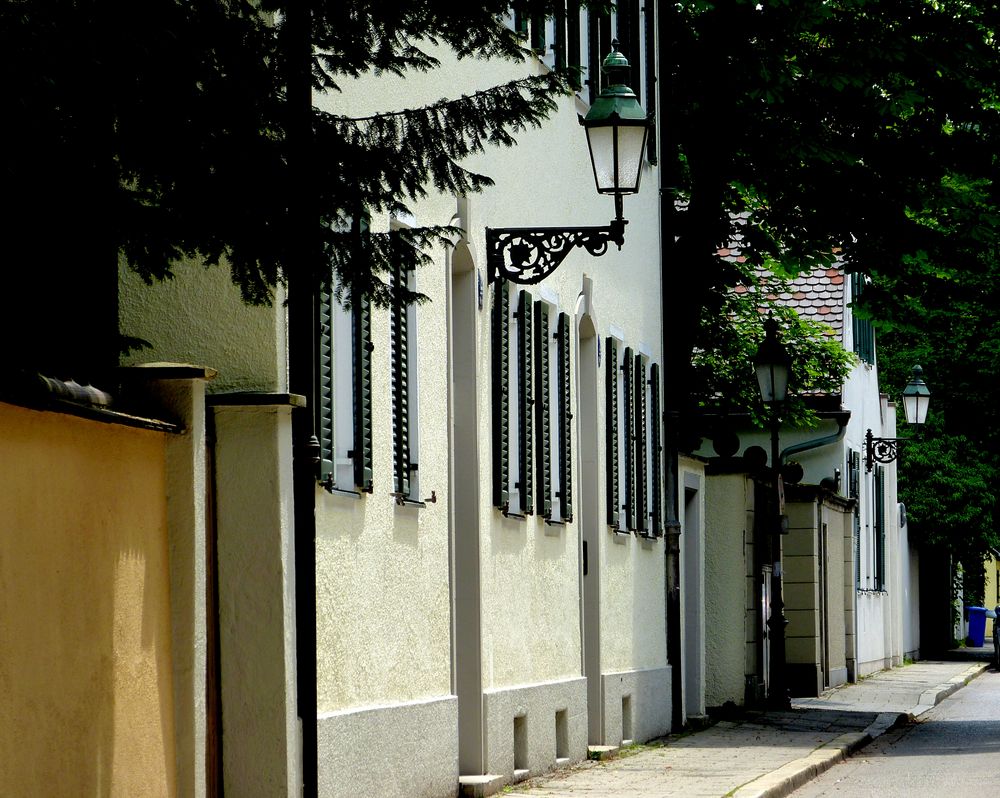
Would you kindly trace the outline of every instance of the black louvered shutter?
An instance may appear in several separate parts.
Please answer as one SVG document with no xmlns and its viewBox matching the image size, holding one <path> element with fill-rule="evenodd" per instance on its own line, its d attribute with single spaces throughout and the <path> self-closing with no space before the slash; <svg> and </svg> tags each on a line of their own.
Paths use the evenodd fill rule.
<svg viewBox="0 0 1000 798">
<path fill-rule="evenodd" d="M 648 506 L 648 482 L 646 396 L 647 383 L 645 362 L 642 355 L 634 355 L 634 393 L 635 411 L 634 415 L 635 435 L 635 512 L 636 530 L 641 534 L 646 535 L 649 529 Z"/>
<path fill-rule="evenodd" d="M 663 534 L 662 522 L 663 515 L 662 462 L 661 416 L 660 401 L 660 384 L 659 365 L 654 363 L 650 367 L 650 414 L 649 423 L 651 427 L 651 450 L 650 454 L 652 478 L 651 513 L 650 533 L 657 538 Z"/>
<path fill-rule="evenodd" d="M 354 416 L 354 446 L 352 452 L 355 484 L 362 491 L 373 492 L 372 368 L 371 307 L 369 298 L 364 296 L 352 301 Z"/>
<path fill-rule="evenodd" d="M 861 588 L 861 535 L 860 512 L 860 454 L 851 449 L 848 453 L 848 484 L 849 496 L 855 500 L 854 514 L 854 539 L 855 573 L 856 587 Z"/>
<path fill-rule="evenodd" d="M 408 328 L 407 305 L 397 299 L 392 302 L 390 318 L 390 329 L 392 352 L 391 388 L 393 431 L 393 455 L 395 491 L 405 497 L 410 496 L 409 397 L 408 393 L 409 373 Z M 405 270 L 401 266 L 395 265 L 393 277 L 397 289 L 405 288 L 407 276 Z"/>
<path fill-rule="evenodd" d="M 571 350 L 570 346 L 571 330 L 569 314 L 562 312 L 558 318 L 556 336 L 557 340 L 558 396 L 558 414 L 560 429 L 559 471 L 560 479 L 560 514 L 563 520 L 568 522 L 572 521 L 572 418 L 570 385 L 571 387 Z"/>
<path fill-rule="evenodd" d="M 333 304 L 335 300 L 330 286 L 322 286 L 316 295 L 317 351 L 317 377 L 315 407 L 315 426 L 320 448 L 320 479 L 325 484 L 331 484 L 334 477 L 335 462 L 334 437 L 334 399 L 335 383 L 333 369 Z"/>
<path fill-rule="evenodd" d="M 531 515 L 534 511 L 533 502 L 533 419 L 532 352 L 532 295 L 523 289 L 519 295 L 517 315 L 518 343 L 517 349 L 518 359 L 518 396 L 519 428 L 518 435 L 519 457 L 518 487 L 520 512 Z"/>
<path fill-rule="evenodd" d="M 581 39 L 580 14 L 580 3 L 576 0 L 568 0 L 566 8 L 567 24 L 567 52 L 568 66 L 573 69 L 570 79 L 572 89 L 579 91 L 582 87 L 580 77 L 582 68 L 580 43 Z"/>
<path fill-rule="evenodd" d="M 554 57 L 554 65 L 557 70 L 565 69 L 567 65 L 567 13 L 565 0 L 558 0 L 553 10 L 553 24 L 554 32 L 552 46 Z"/>
<path fill-rule="evenodd" d="M 630 531 L 636 530 L 636 509 L 635 428 L 635 394 L 633 364 L 634 356 L 632 347 L 625 347 L 622 365 L 623 381 L 624 428 L 622 432 L 625 441 L 624 452 L 625 456 L 624 469 L 624 503 L 622 508 L 625 515 L 625 528 Z"/>
<path fill-rule="evenodd" d="M 640 0 L 617 0 L 617 24 L 616 35 L 619 41 L 621 51 L 628 61 L 630 66 L 630 72 L 626 84 L 636 90 L 641 97 L 640 74 L 640 65 L 641 51 L 639 42 L 641 37 L 640 12 Z"/>
<path fill-rule="evenodd" d="M 509 483 L 509 317 L 510 311 L 508 281 L 501 280 L 495 284 L 492 313 L 492 428 L 493 432 L 492 449 L 493 505 L 505 511 L 509 505 L 508 487 Z"/>
<path fill-rule="evenodd" d="M 606 442 L 607 524 L 617 530 L 619 524 L 620 497 L 619 484 L 619 414 L 618 391 L 618 358 L 615 338 L 606 337 L 605 376 L 606 400 L 605 404 L 606 426 Z"/>
<path fill-rule="evenodd" d="M 875 538 L 876 550 L 876 589 L 884 591 L 886 582 L 885 551 L 886 538 L 885 485 L 885 469 L 879 465 L 875 470 L 875 514 L 876 534 Z"/>
<path fill-rule="evenodd" d="M 531 17 L 531 48 L 540 56 L 544 55 L 546 48 L 546 19 L 544 15 L 534 13 Z"/>
<path fill-rule="evenodd" d="M 656 126 L 657 92 L 656 21 L 655 16 L 657 4 L 650 0 L 646 0 L 643 5 L 645 28 L 645 106 L 648 122 L 647 145 L 647 160 L 654 165 L 658 162 L 657 149 L 657 130 Z M 638 92 L 643 92 L 642 88 L 636 87 Z M 638 52 L 634 57 L 638 58 Z"/>
<path fill-rule="evenodd" d="M 550 361 L 548 336 L 549 324 L 549 314 L 548 305 L 542 301 L 534 302 L 535 394 L 535 407 L 537 414 L 535 428 L 537 457 L 537 488 L 540 514 L 547 519 L 552 516 L 552 466 L 550 388 Z"/>
</svg>

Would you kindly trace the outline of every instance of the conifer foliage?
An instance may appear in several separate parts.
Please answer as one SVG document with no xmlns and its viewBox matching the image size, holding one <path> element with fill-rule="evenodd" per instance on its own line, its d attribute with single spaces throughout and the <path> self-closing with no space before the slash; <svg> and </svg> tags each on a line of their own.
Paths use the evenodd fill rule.
<svg viewBox="0 0 1000 798">
<path fill-rule="evenodd" d="M 447 85 L 448 96 L 425 107 L 393 108 L 361 120 L 299 102 L 291 82 L 302 56 L 309 89 L 336 97 L 343 82 L 364 74 L 393 75 L 437 69 L 442 45 L 461 58 L 524 59 L 527 44 L 506 24 L 511 2 L 464 4 L 426 0 L 419 2 L 286 3 L 243 0 L 12 0 L 0 7 L 0 66 L 8 77 L 7 120 L 0 134 L 2 186 L 9 215 L 3 262 L 14 291 L 28 301 L 49 294 L 34 304 L 34 314 L 66 319 L 86 315 L 88 330 L 104 327 L 100 342 L 118 351 L 113 299 L 118 257 L 148 281 L 169 277 L 183 257 L 228 265 L 247 302 L 268 303 L 277 284 L 337 273 L 343 281 L 364 291 L 377 303 L 389 302 L 388 259 L 419 263 L 427 247 L 453 231 L 438 226 L 401 232 L 394 241 L 368 233 L 357 221 L 369 214 L 402 213 L 429 189 L 464 195 L 489 185 L 489 177 L 465 169 L 461 160 L 491 145 L 511 145 L 517 132 L 541 124 L 569 83 L 568 73 L 525 68 L 522 79 L 478 90 Z M 24 358 L 46 361 L 45 352 L 62 349 L 53 363 L 71 354 L 52 323 L 36 325 Z M 547 3 L 518 0 L 529 12 L 544 13 Z"/>
</svg>

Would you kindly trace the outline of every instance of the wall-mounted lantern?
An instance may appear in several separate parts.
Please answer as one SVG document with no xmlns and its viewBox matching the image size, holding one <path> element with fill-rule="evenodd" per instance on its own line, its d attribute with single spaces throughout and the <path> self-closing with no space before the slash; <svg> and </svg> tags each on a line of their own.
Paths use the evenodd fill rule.
<svg viewBox="0 0 1000 798">
<path fill-rule="evenodd" d="M 633 91 L 624 82 L 630 67 L 615 38 L 612 42 L 612 51 L 603 62 L 602 69 L 609 81 L 580 123 L 585 127 L 597 192 L 615 197 L 615 217 L 607 226 L 567 227 L 486 228 L 488 279 L 492 282 L 502 279 L 521 284 L 534 284 L 545 278 L 557 268 L 574 247 L 582 247 L 595 256 L 603 255 L 611 242 L 622 248 L 627 220 L 623 218 L 622 196 L 638 192 L 649 121 Z"/>
</svg>

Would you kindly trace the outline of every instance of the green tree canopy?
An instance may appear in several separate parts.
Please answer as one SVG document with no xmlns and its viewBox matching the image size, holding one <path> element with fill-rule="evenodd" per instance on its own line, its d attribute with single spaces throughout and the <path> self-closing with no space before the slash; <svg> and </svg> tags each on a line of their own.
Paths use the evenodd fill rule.
<svg viewBox="0 0 1000 798">
<path fill-rule="evenodd" d="M 665 235 L 677 299 L 667 372 L 682 377 L 671 384 L 668 405 L 682 409 L 693 399 L 687 392 L 698 318 L 721 308 L 730 289 L 744 277 L 714 254 L 734 236 L 734 214 L 747 215 L 742 251 L 752 263 L 793 271 L 830 260 L 832 247 L 842 247 L 847 269 L 884 272 L 915 286 L 923 282 L 926 270 L 983 241 L 997 210 L 997 156 L 1000 140 L 997 88 L 1000 84 L 1000 52 L 997 37 L 1000 9 L 990 2 L 836 0 L 828 3 L 800 3 L 783 0 L 737 0 L 731 3 L 689 2 L 661 5 L 661 124 L 665 183 L 683 203 L 668 206 Z M 964 186 L 973 186 L 982 200 L 966 208 L 971 218 L 947 230 L 932 221 L 952 206 Z"/>
</svg>

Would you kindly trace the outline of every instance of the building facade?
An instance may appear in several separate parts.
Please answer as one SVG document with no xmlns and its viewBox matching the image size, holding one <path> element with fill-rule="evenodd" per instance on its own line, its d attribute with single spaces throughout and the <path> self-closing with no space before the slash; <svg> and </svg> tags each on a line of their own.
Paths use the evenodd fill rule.
<svg viewBox="0 0 1000 798">
<path fill-rule="evenodd" d="M 513 284 L 491 270 L 487 228 L 601 226 L 615 213 L 612 201 L 597 194 L 580 121 L 599 85 L 595 68 L 617 35 L 632 62 L 634 89 L 646 98 L 653 31 L 639 4 L 622 4 L 614 17 L 589 19 L 585 11 L 560 34 L 551 22 L 526 24 L 539 55 L 522 64 L 454 60 L 441 50 L 442 69 L 429 74 L 347 80 L 337 96 L 315 95 L 318 107 L 355 117 L 436 101 L 445 83 L 463 93 L 549 68 L 561 45 L 583 65 L 586 81 L 574 96 L 564 97 L 543 128 L 521 132 L 515 147 L 470 158 L 469 168 L 491 176 L 495 186 L 471 198 L 431 194 L 412 205 L 412 216 L 369 219 L 373 233 L 414 225 L 456 225 L 463 232 L 416 271 L 391 275 L 428 298 L 424 303 L 386 308 L 337 301 L 336 287 L 319 305 L 320 380 L 315 397 L 289 395 L 288 310 L 279 294 L 271 308 L 245 308 L 224 274 L 192 265 L 167 284 L 148 287 L 122 273 L 122 329 L 155 345 L 141 357 L 210 362 L 220 372 L 211 389 L 218 547 L 223 777 L 227 787 L 267 784 L 267 794 L 288 794 L 299 777 L 297 683 L 291 416 L 304 402 L 315 412 L 323 465 L 315 487 L 315 656 L 320 795 L 454 795 L 462 781 L 488 790 L 587 757 L 588 746 L 648 740 L 671 729 L 671 678 L 666 629 L 664 507 L 659 419 L 662 392 L 658 175 L 651 143 L 639 193 L 624 200 L 628 225 L 624 246 L 596 257 L 576 248 L 553 274 L 534 285 Z M 685 473 L 688 498 L 682 509 L 694 541 L 703 515 L 702 468 L 694 460 Z M 696 661 L 685 701 L 694 712 L 704 712 L 703 681 Z M 691 634 L 705 635 L 693 607 L 686 622 Z M 689 568 L 701 568 L 696 548 Z"/>
</svg>

